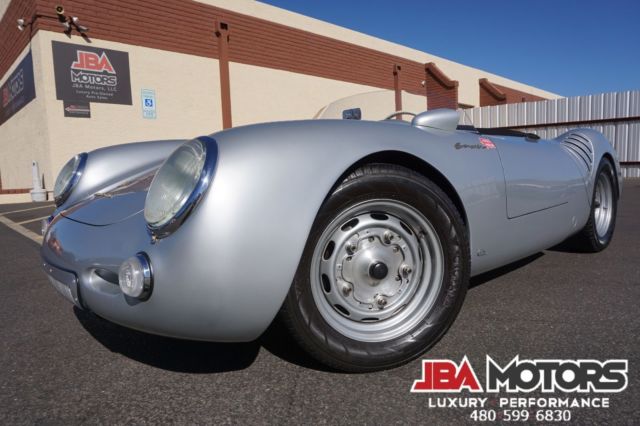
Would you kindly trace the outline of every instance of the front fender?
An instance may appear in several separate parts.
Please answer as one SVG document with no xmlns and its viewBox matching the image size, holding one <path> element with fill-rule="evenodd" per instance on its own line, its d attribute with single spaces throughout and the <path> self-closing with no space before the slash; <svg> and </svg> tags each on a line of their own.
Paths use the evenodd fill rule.
<svg viewBox="0 0 640 426">
<path fill-rule="evenodd" d="M 108 191 L 125 180 L 129 180 L 144 174 L 160 165 L 184 140 L 164 140 L 160 141 L 138 142 L 111 146 L 95 150 L 88 153 L 87 161 L 81 178 L 63 205 L 59 206 L 60 211 L 88 198 L 97 192 Z"/>
<path fill-rule="evenodd" d="M 224 303 L 216 303 L 222 317 L 230 319 L 223 327 L 247 338 L 256 337 L 266 328 L 278 311 L 290 286 L 316 215 L 324 200 L 342 174 L 361 159 L 377 152 L 400 151 L 422 158 L 448 178 L 461 197 L 466 209 L 471 209 L 470 230 L 474 229 L 476 218 L 488 215 L 487 223 L 504 221 L 504 182 L 496 150 L 472 149 L 455 149 L 456 142 L 469 145 L 478 143 L 477 134 L 418 129 L 402 124 L 319 120 L 315 121 L 267 124 L 233 129 L 213 135 L 218 144 L 219 154 L 215 177 L 203 202 L 176 233 L 158 242 L 157 251 L 175 255 L 174 263 L 182 269 L 185 279 L 212 280 L 229 286 L 230 291 L 224 293 Z"/>
<path fill-rule="evenodd" d="M 218 162 L 208 192 L 186 221 L 173 234 L 158 240 L 150 238 L 141 212 L 111 225 L 92 226 L 58 215 L 47 232 L 41 254 L 49 266 L 75 274 L 80 303 L 103 317 L 130 327 L 168 336 L 213 341 L 248 341 L 257 338 L 268 326 L 278 311 L 289 289 L 314 220 L 324 200 L 343 174 L 362 159 L 376 153 L 402 152 L 423 160 L 446 177 L 462 201 L 468 220 L 472 251 L 475 244 L 498 245 L 495 233 L 505 222 L 505 188 L 497 150 L 478 148 L 478 135 L 465 132 L 447 132 L 417 128 L 394 122 L 368 122 L 319 120 L 258 125 L 233 129 L 212 135 L 218 145 Z M 149 255 L 154 275 L 154 289 L 148 301 L 133 302 L 120 292 L 119 287 L 104 277 L 115 276 L 121 263 L 141 250 Z M 485 269 L 497 259 L 489 255 L 472 259 L 472 271 Z M 105 208 L 119 208 L 105 200 Z"/>
</svg>

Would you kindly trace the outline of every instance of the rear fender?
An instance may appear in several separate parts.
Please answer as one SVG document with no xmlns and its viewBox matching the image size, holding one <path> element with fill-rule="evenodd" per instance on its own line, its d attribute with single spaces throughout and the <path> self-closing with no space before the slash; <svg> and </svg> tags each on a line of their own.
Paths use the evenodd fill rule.
<svg viewBox="0 0 640 426">
<path fill-rule="evenodd" d="M 593 160 L 590 169 L 584 173 L 586 190 L 588 195 L 589 203 L 592 202 L 591 194 L 593 194 L 598 166 L 603 157 L 607 157 L 611 159 L 613 164 L 616 177 L 616 183 L 618 196 L 621 194 L 623 181 L 621 167 L 619 162 L 617 153 L 612 145 L 603 134 L 595 130 L 588 128 L 577 128 L 569 131 L 561 135 L 556 138 L 561 144 L 563 140 L 576 134 L 585 138 L 591 143 L 593 151 Z M 574 159 L 580 165 L 580 160 L 573 155 Z"/>
</svg>

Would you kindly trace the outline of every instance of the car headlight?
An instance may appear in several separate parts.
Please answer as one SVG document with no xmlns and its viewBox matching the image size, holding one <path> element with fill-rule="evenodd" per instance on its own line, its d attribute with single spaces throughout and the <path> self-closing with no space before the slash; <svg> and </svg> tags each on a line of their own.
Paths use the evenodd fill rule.
<svg viewBox="0 0 640 426">
<path fill-rule="evenodd" d="M 149 188 L 146 198 L 144 210 L 144 216 L 150 230 L 155 237 L 160 238 L 167 236 L 180 226 L 202 198 L 211 180 L 217 159 L 217 143 L 210 137 L 201 137 L 185 143 L 175 150 L 165 161 L 156 174 Z"/>
<path fill-rule="evenodd" d="M 66 163 L 58 175 L 54 185 L 54 189 L 53 193 L 56 206 L 60 206 L 65 202 L 80 179 L 85 167 L 88 154 L 86 153 L 82 153 L 75 156 Z"/>
</svg>

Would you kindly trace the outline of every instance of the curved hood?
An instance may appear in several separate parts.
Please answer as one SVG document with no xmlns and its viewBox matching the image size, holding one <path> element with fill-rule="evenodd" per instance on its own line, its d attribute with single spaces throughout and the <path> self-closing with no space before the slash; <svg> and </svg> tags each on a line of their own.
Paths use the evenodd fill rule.
<svg viewBox="0 0 640 426">
<path fill-rule="evenodd" d="M 158 168 L 163 162 L 185 140 L 163 140 L 159 141 L 137 142 L 111 146 L 97 149 L 88 153 L 86 164 L 82 177 L 61 208 L 66 209 L 81 201 L 86 199 L 96 192 L 112 190 L 120 184 L 133 178 L 145 174 L 150 170 Z"/>
<path fill-rule="evenodd" d="M 92 197 L 73 206 L 61 213 L 65 217 L 78 222 L 94 226 L 104 226 L 120 222 L 143 211 L 147 192 L 152 180 L 158 169 L 154 170 L 134 179 L 128 181 L 117 187 L 112 190 L 102 193 L 96 193 Z"/>
</svg>

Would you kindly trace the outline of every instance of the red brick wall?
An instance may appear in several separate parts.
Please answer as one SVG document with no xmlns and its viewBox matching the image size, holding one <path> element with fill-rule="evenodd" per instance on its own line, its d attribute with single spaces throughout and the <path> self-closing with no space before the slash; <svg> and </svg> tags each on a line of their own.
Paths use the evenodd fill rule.
<svg viewBox="0 0 640 426">
<path fill-rule="evenodd" d="M 104 0 L 100 2 L 93 2 L 74 0 L 36 0 L 39 13 L 53 14 L 55 4 L 62 3 L 68 15 L 78 16 L 82 24 L 90 28 L 88 36 L 96 38 L 214 58 L 218 57 L 217 42 L 213 34 L 215 19 L 229 23 L 230 30 L 229 61 L 306 74 L 393 90 L 392 65 L 401 65 L 403 70 L 403 89 L 411 93 L 424 95 L 421 83 L 424 78 L 423 64 L 338 40 L 188 0 L 142 0 L 131 2 L 120 0 Z M 37 28 L 60 32 L 61 28 L 55 19 L 38 19 Z"/>
<path fill-rule="evenodd" d="M 0 75 L 4 74 L 28 42 L 28 31 L 20 33 L 15 27 L 15 21 L 19 16 L 28 19 L 36 12 L 42 16 L 35 20 L 33 31 L 44 30 L 61 32 L 62 28 L 56 18 L 54 9 L 57 4 L 63 4 L 67 16 L 79 16 L 81 24 L 90 27 L 88 35 L 95 38 L 213 58 L 218 58 L 218 44 L 213 32 L 215 20 L 228 22 L 230 29 L 229 61 L 311 75 L 393 90 L 393 65 L 402 66 L 401 87 L 407 92 L 419 95 L 427 95 L 429 108 L 449 107 L 456 108 L 458 103 L 458 90 L 445 75 L 426 71 L 424 64 L 371 49 L 189 0 L 140 0 L 136 1 L 114 0 L 93 1 L 85 0 L 12 0 L 0 26 Z M 519 92 L 504 88 L 509 97 Z M 481 93 L 481 99 L 487 100 L 486 94 Z"/>
<path fill-rule="evenodd" d="M 56 18 L 54 9 L 57 4 L 63 4 L 67 16 L 78 16 L 82 24 L 90 28 L 88 35 L 95 38 L 213 58 L 218 58 L 217 42 L 213 34 L 215 20 L 220 20 L 229 24 L 230 32 L 229 60 L 235 62 L 283 70 L 393 90 L 392 65 L 397 64 L 402 67 L 402 89 L 413 94 L 424 95 L 425 91 L 421 83 L 425 79 L 424 64 L 338 40 L 237 13 L 189 0 L 140 0 L 136 1 L 112 0 L 93 1 L 81 0 L 13 0 L 9 8 L 26 11 L 7 13 L 2 29 L 14 39 L 20 37 L 21 41 L 13 50 L 2 56 L 4 63 L 11 63 L 28 41 L 27 34 L 20 34 L 13 23 L 19 14 L 30 15 L 35 11 L 39 14 L 48 16 L 35 19 L 34 32 L 41 29 L 59 32 L 63 30 Z M 439 105 L 445 97 L 454 95 L 434 90 Z M 8 66 L 0 64 L 0 76 Z M 0 44 L 6 49 L 5 39 L 0 37 Z"/>
<path fill-rule="evenodd" d="M 545 100 L 545 98 L 525 92 L 492 83 L 485 79 L 481 79 L 479 83 L 480 97 L 480 106 L 500 105 L 503 104 Z"/>
<path fill-rule="evenodd" d="M 35 11 L 35 0 L 12 0 L 0 22 L 0 78 L 5 75 L 9 68 L 15 61 L 19 55 L 29 43 L 29 36 L 30 28 L 27 26 L 23 32 L 19 31 L 17 27 L 17 19 L 22 18 L 26 21 L 30 20 Z"/>
<path fill-rule="evenodd" d="M 445 108 L 457 109 L 458 105 L 458 82 L 451 80 L 433 63 L 429 63 L 425 65 L 425 86 L 427 98 L 427 103 L 428 109 Z"/>
</svg>

